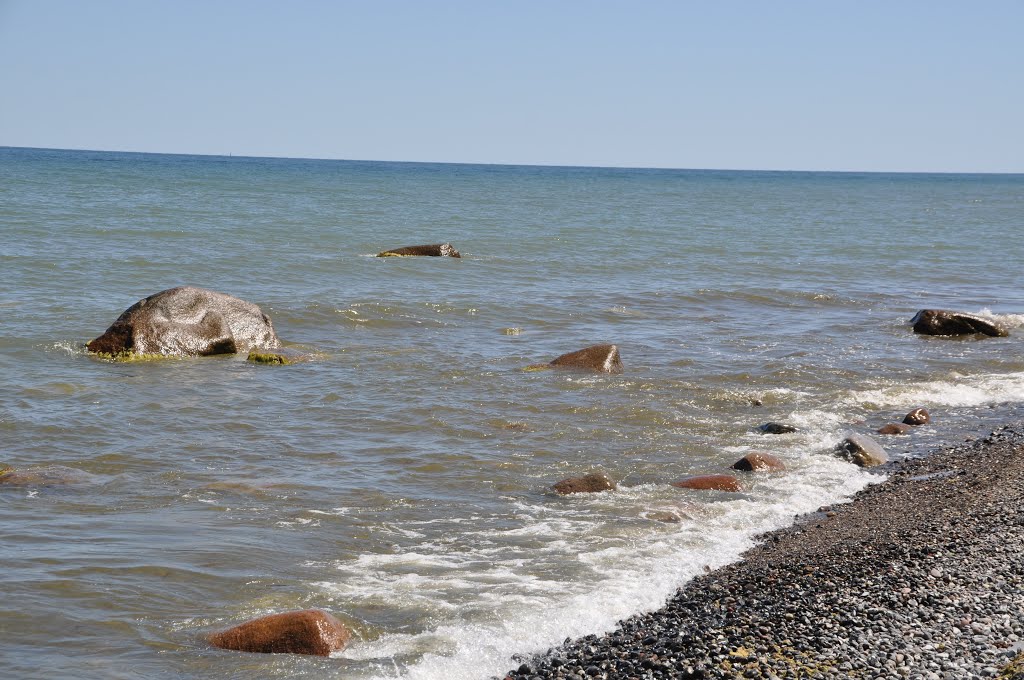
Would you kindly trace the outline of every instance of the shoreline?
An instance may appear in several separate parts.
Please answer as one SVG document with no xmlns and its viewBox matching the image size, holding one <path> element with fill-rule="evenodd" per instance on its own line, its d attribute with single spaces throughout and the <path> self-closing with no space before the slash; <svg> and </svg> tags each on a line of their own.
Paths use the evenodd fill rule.
<svg viewBox="0 0 1024 680">
<path fill-rule="evenodd" d="M 887 465 L 888 479 L 859 491 L 850 502 L 797 518 L 794 525 L 766 534 L 736 562 L 685 583 L 660 609 L 621 620 L 614 631 L 566 642 L 540 655 L 513 657 L 518 667 L 503 676 L 508 679 L 557 678 L 952 678 L 995 677 L 1024 679 L 1024 620 L 1024 421 L 1001 427 L 986 437 Z"/>
</svg>

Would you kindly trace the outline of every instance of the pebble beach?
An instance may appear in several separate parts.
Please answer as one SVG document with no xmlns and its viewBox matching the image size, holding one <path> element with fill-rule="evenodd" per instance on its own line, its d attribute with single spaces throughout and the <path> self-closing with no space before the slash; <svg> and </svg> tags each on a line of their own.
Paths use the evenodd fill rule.
<svg viewBox="0 0 1024 680">
<path fill-rule="evenodd" d="M 539 657 L 521 657 L 506 678 L 908 678 L 913 679 L 1024 678 L 1024 510 L 1024 422 L 1000 427 L 989 436 L 885 466 L 888 478 L 859 492 L 851 501 L 799 517 L 793 526 L 770 533 L 740 561 L 694 579 L 678 591 L 662 609 L 622 620 L 612 633 L 569 641 Z"/>
</svg>

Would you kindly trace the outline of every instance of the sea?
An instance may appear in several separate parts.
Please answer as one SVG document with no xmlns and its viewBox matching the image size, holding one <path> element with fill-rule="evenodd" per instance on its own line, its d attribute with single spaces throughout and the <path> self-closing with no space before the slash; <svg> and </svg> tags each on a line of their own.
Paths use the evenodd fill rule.
<svg viewBox="0 0 1024 680">
<path fill-rule="evenodd" d="M 632 614 L 657 608 L 696 575 L 737 560 L 759 537 L 886 478 L 837 458 L 832 449 L 850 432 L 873 435 L 895 461 L 979 436 L 1024 410 L 1024 175 L 901 174 L 540 167 L 256 158 L 0 148 L 0 461 L 31 481 L 0 485 L 0 676 L 13 678 L 488 679 L 520 665 L 512 656 L 544 650 L 568 638 L 607 631 Z M 178 285 L 202 286 L 251 301 L 267 313 L 288 349 L 309 359 L 289 366 L 255 365 L 243 355 L 114 363 L 88 355 L 83 347 L 139 299 Z M 303 608 L 328 610 L 354 631 L 350 646 L 328 658 L 224 651 L 210 647 L 205 636 L 256 616 Z M 921 308 L 950 309 L 989 317 L 1009 327 L 1008 338 L 915 336 L 908 321 Z M 528 368 L 599 342 L 617 344 L 624 369 L 620 375 Z M 619 485 L 611 492 L 559 496 L 554 482 L 601 471 Z M 383 249 L 450 241 L 462 258 L 376 258 Z M 736 473 L 742 492 L 694 491 L 671 486 L 685 476 Z M 784 473 L 738 473 L 730 465 L 754 450 L 782 458 Z M 930 410 L 933 421 L 901 437 L 873 434 L 918 406 Z M 756 428 L 770 421 L 796 426 L 794 434 L 764 435 Z"/>
</svg>

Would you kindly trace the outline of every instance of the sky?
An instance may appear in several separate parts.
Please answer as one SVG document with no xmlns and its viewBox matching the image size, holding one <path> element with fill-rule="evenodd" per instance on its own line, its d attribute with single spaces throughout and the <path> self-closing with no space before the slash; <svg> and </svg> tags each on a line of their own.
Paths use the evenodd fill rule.
<svg viewBox="0 0 1024 680">
<path fill-rule="evenodd" d="M 1024 0 L 771 0 L 291 0 L 0 0 L 0 146 L 379 160 L 636 167 L 1024 173 Z"/>
</svg>

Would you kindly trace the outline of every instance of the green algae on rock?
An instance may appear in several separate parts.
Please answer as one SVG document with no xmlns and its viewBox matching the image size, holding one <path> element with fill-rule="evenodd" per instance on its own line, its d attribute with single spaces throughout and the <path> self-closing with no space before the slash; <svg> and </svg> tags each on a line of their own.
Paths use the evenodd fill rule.
<svg viewBox="0 0 1024 680">
<path fill-rule="evenodd" d="M 295 359 L 280 353 L 260 352 L 252 349 L 247 356 L 247 361 L 260 364 L 273 365 L 287 365 L 295 363 Z"/>
</svg>

